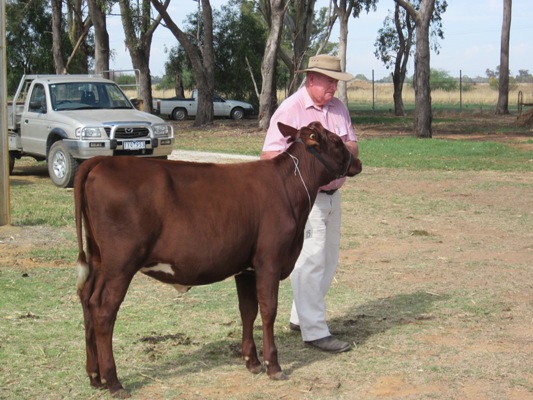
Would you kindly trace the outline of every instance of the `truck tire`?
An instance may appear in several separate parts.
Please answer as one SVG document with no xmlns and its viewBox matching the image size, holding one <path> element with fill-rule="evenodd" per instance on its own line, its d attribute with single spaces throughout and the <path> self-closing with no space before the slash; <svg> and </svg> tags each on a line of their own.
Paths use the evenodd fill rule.
<svg viewBox="0 0 533 400">
<path fill-rule="evenodd" d="M 9 167 L 8 171 L 10 176 L 13 172 L 15 163 L 15 157 L 14 152 L 9 151 Z"/>
<path fill-rule="evenodd" d="M 73 158 L 67 150 L 62 141 L 56 141 L 51 147 L 48 156 L 48 167 L 49 175 L 53 183 L 58 187 L 63 188 L 72 187 L 77 170 L 79 165 L 79 161 Z"/>
<path fill-rule="evenodd" d="M 172 119 L 180 121 L 185 120 L 187 116 L 187 112 L 186 109 L 182 108 L 175 108 L 172 112 Z"/>
<path fill-rule="evenodd" d="M 239 120 L 243 119 L 244 115 L 244 111 L 242 108 L 238 107 L 237 107 L 232 110 L 230 115 L 233 120 Z"/>
</svg>

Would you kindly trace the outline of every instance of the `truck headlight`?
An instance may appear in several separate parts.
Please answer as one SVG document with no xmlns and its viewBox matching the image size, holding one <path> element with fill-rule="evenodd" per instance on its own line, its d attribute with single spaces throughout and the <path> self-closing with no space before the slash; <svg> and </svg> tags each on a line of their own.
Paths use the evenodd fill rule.
<svg viewBox="0 0 533 400">
<path fill-rule="evenodd" d="M 173 127 L 167 124 L 155 124 L 157 125 L 153 125 L 154 135 L 157 137 L 173 137 Z"/>
<path fill-rule="evenodd" d="M 101 133 L 101 129 L 97 127 L 82 127 L 84 128 L 80 128 L 76 129 L 76 136 L 82 138 L 99 138 L 102 136 Z"/>
</svg>

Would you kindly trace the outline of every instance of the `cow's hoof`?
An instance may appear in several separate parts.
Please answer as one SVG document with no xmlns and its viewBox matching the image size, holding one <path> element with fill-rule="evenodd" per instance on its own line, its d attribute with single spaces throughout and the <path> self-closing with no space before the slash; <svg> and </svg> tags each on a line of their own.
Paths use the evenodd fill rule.
<svg viewBox="0 0 533 400">
<path fill-rule="evenodd" d="M 270 379 L 279 381 L 282 380 L 288 380 L 288 376 L 282 371 L 280 371 L 275 373 L 271 375 L 270 374 Z"/>
<path fill-rule="evenodd" d="M 131 397 L 131 394 L 126 390 L 122 388 L 112 393 L 112 397 L 114 398 L 121 399 L 126 399 Z"/>
<path fill-rule="evenodd" d="M 257 365 L 248 367 L 248 370 L 253 374 L 258 374 L 262 372 L 263 372 L 263 368 L 262 368 L 261 364 L 259 364 Z"/>
</svg>

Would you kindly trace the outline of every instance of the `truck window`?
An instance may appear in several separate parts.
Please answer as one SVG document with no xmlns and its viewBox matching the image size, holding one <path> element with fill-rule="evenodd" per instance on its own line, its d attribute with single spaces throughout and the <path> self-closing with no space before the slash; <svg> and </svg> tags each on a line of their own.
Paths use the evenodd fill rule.
<svg viewBox="0 0 533 400">
<path fill-rule="evenodd" d="M 100 109 L 121 108 L 131 109 L 132 107 L 128 100 L 116 84 L 104 82 L 81 82 L 74 82 L 54 84 L 50 86 L 50 91 L 52 99 L 52 106 L 54 110 L 59 111 L 96 108 Z"/>
<path fill-rule="evenodd" d="M 36 84 L 33 89 L 32 94 L 31 92 L 30 102 L 28 107 L 28 111 L 33 112 L 41 113 L 46 112 L 46 98 L 44 86 L 41 84 Z"/>
</svg>

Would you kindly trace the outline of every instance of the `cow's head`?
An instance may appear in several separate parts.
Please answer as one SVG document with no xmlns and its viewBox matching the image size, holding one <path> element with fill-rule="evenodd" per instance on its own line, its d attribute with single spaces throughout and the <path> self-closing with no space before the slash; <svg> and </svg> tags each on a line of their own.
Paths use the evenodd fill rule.
<svg viewBox="0 0 533 400">
<path fill-rule="evenodd" d="M 361 161 L 350 153 L 342 140 L 339 136 L 323 127 L 321 123 L 317 121 L 299 129 L 278 122 L 278 127 L 283 136 L 287 138 L 288 144 L 297 141 L 301 141 L 312 154 L 337 178 L 348 176 L 354 176 L 358 174 L 362 171 L 362 165 Z"/>
</svg>

